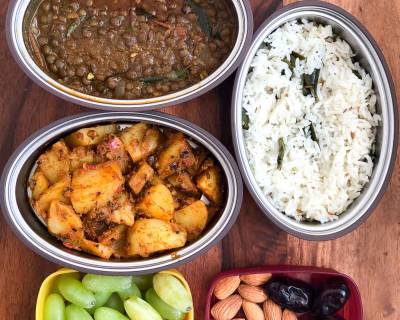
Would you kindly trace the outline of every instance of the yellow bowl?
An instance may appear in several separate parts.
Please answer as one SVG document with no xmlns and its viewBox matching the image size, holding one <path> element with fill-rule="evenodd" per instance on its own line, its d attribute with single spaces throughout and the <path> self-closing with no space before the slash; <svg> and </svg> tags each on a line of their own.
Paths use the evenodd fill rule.
<svg viewBox="0 0 400 320">
<path fill-rule="evenodd" d="M 76 273 L 80 272 L 75 270 L 63 268 L 49 275 L 43 282 L 40 288 L 37 299 L 36 310 L 36 320 L 44 320 L 44 305 L 46 299 L 49 294 L 57 291 L 55 288 L 57 278 L 61 275 L 65 274 Z M 186 280 L 180 272 L 174 269 L 163 271 L 159 272 L 173 275 L 181 281 L 184 285 L 190 294 L 191 294 L 190 288 Z M 194 320 L 194 311 L 190 311 L 186 316 L 185 320 Z"/>
</svg>

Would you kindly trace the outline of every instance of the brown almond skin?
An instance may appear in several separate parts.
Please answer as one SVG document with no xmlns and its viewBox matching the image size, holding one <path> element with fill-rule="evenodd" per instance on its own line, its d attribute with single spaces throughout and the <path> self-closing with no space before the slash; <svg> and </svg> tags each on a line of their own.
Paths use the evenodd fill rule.
<svg viewBox="0 0 400 320">
<path fill-rule="evenodd" d="M 269 299 L 264 302 L 263 307 L 264 316 L 265 320 L 282 320 L 282 311 L 281 307 L 273 302 L 273 301 Z"/>
<path fill-rule="evenodd" d="M 282 320 L 297 320 L 297 316 L 296 315 L 293 311 L 286 309 L 283 312 L 282 316 Z"/>
<path fill-rule="evenodd" d="M 218 301 L 212 308 L 211 310 L 211 314 L 215 320 L 232 320 L 236 315 L 239 311 L 241 309 L 243 300 L 242 299 L 239 294 L 234 294 L 236 295 L 232 295 L 227 298 L 223 300 Z"/>
<path fill-rule="evenodd" d="M 268 273 L 262 273 L 260 274 L 252 274 L 244 275 L 240 276 L 241 281 L 242 281 L 247 284 L 255 286 L 260 286 L 266 283 L 272 276 L 272 274 Z"/>
<path fill-rule="evenodd" d="M 242 307 L 245 314 L 247 320 L 264 320 L 264 314 L 262 309 L 258 304 L 245 300 L 243 300 L 243 302 Z"/>
<path fill-rule="evenodd" d="M 241 284 L 238 288 L 238 291 L 242 298 L 251 302 L 256 303 L 263 303 L 267 298 L 267 296 L 262 288 L 250 285 L 245 284 Z"/>
<path fill-rule="evenodd" d="M 222 300 L 230 296 L 231 295 L 236 291 L 240 284 L 240 277 L 238 276 L 229 276 L 231 277 L 226 277 L 221 279 L 216 285 L 214 289 L 214 294 L 217 299 Z"/>
</svg>

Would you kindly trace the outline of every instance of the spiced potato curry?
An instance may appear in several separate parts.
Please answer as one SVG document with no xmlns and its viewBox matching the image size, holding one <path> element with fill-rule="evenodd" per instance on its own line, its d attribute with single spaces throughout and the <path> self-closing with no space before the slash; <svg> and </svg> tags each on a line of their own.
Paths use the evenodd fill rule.
<svg viewBox="0 0 400 320">
<path fill-rule="evenodd" d="M 46 224 L 49 232 L 60 240 L 68 248 L 79 250 L 107 259 L 111 257 L 118 258 L 147 257 L 153 254 L 179 248 L 199 238 L 214 215 L 218 213 L 223 204 L 223 185 L 222 170 L 217 162 L 207 150 L 180 132 L 167 128 L 140 122 L 122 126 L 111 124 L 79 129 L 53 144 L 39 156 L 28 183 L 28 192 L 33 210 L 39 215 Z"/>
<path fill-rule="evenodd" d="M 85 94 L 112 99 L 138 99 L 155 97 L 178 91 L 199 82 L 218 68 L 228 56 L 233 46 L 236 36 L 236 24 L 229 0 L 57 0 L 45 0 L 36 5 L 32 2 L 30 11 L 35 13 L 25 17 L 25 40 L 32 56 L 40 68 L 59 83 Z"/>
</svg>

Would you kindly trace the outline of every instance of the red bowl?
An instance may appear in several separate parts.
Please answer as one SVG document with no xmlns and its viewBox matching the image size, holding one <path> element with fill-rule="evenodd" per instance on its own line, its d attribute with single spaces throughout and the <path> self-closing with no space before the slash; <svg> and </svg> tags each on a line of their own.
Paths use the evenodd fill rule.
<svg viewBox="0 0 400 320">
<path fill-rule="evenodd" d="M 328 278 L 337 277 L 345 281 L 350 290 L 351 295 L 344 308 L 337 314 L 347 320 L 363 320 L 363 314 L 362 303 L 359 290 L 355 282 L 348 276 L 331 269 L 303 266 L 262 266 L 264 267 L 259 267 L 236 269 L 226 271 L 219 274 L 214 280 L 209 290 L 207 300 L 206 307 L 205 320 L 209 320 L 212 319 L 210 313 L 211 307 L 215 304 L 217 300 L 213 294 L 216 283 L 221 279 L 228 276 L 264 273 L 270 273 L 274 276 L 285 276 L 296 279 L 302 280 L 316 288 L 320 287 Z M 304 314 L 298 318 L 304 320 L 309 319 L 308 315 Z M 243 316 L 240 312 L 237 316 Z"/>
</svg>

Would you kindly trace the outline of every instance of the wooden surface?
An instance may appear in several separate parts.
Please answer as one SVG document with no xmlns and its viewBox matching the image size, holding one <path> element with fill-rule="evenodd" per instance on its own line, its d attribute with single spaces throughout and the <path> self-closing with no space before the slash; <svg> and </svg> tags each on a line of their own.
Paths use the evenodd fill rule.
<svg viewBox="0 0 400 320">
<path fill-rule="evenodd" d="M 270 223 L 264 216 L 246 191 L 240 217 L 227 237 L 203 256 L 181 268 L 192 287 L 196 310 L 196 319 L 204 319 L 203 311 L 207 289 L 213 277 L 223 269 L 270 264 L 299 264 L 329 267 L 348 274 L 355 279 L 361 289 L 366 320 L 400 320 L 400 169 L 398 161 L 388 190 L 378 208 L 365 224 L 352 233 L 336 241 L 324 242 L 307 242 L 288 235 Z M 0 169 L 2 169 L 11 152 L 34 131 L 55 120 L 67 115 L 81 113 L 84 109 L 67 103 L 49 94 L 30 81 L 18 67 L 7 50 L 4 27 L 7 1 L 2 0 L 0 39 L 0 68 L 2 75 L 0 82 Z M 23 320 L 34 319 L 35 300 L 40 283 L 48 274 L 59 267 L 30 252 L 15 236 L 0 217 L 0 319 L 13 319 Z M 334 0 L 330 2 L 337 4 L 351 12 L 368 28 L 379 44 L 391 68 L 397 89 L 400 89 L 400 69 L 398 64 L 400 56 L 400 0 Z M 221 86 L 197 100 L 164 110 L 189 120 L 212 132 L 231 149 L 231 141 L 229 129 L 230 95 L 232 86 L 232 77 Z M 251 0 L 257 26 L 272 12 L 281 5 L 281 1 L 267 0 Z"/>
</svg>

